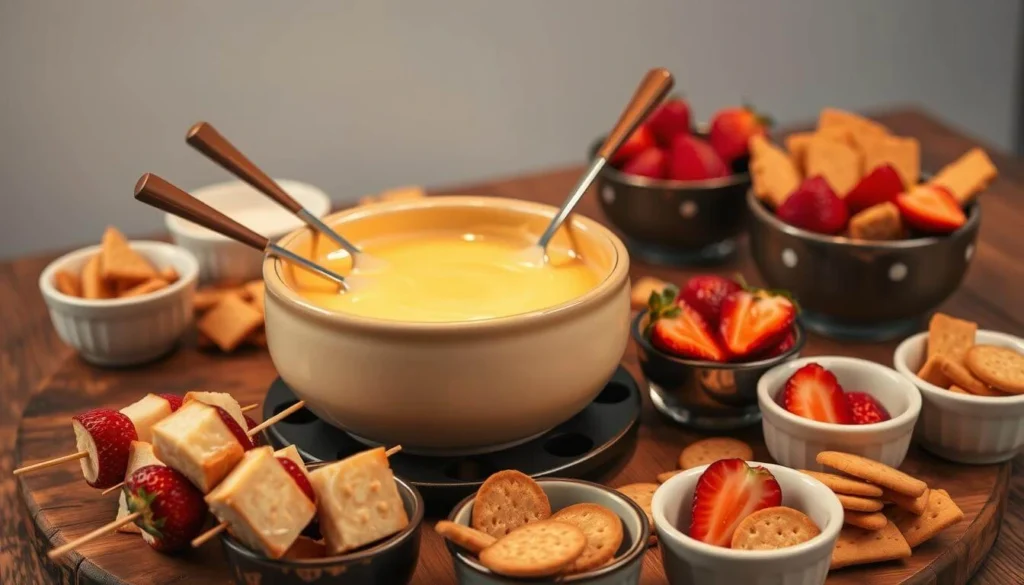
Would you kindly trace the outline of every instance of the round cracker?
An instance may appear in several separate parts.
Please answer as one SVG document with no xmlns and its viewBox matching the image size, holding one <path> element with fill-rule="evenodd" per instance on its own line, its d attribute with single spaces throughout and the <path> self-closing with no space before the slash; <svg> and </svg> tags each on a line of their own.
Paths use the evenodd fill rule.
<svg viewBox="0 0 1024 585">
<path fill-rule="evenodd" d="M 622 494 L 637 503 L 645 513 L 653 536 L 654 524 L 652 509 L 652 500 L 654 492 L 659 488 L 658 484 L 650 483 L 635 483 L 624 486 L 615 489 Z"/>
<path fill-rule="evenodd" d="M 713 437 L 694 442 L 681 451 L 678 462 L 680 468 L 684 470 L 712 463 L 722 459 L 740 459 L 744 461 L 749 461 L 753 459 L 753 450 L 748 444 L 737 439 L 726 437 Z"/>
<path fill-rule="evenodd" d="M 445 520 L 440 520 L 435 526 L 435 531 L 443 537 L 448 539 L 457 545 L 476 555 L 496 542 L 496 538 L 480 531 L 464 525 Z"/>
<path fill-rule="evenodd" d="M 549 518 L 551 514 L 551 507 L 546 494 L 536 481 L 521 472 L 513 470 L 504 470 L 491 475 L 479 488 L 473 503 L 471 527 L 497 538 L 501 538 L 513 530 L 528 523 Z"/>
<path fill-rule="evenodd" d="M 747 516 L 737 527 L 732 537 L 731 548 L 746 550 L 773 550 L 793 546 L 811 539 L 820 534 L 820 528 L 805 514 L 790 507 L 780 506 L 759 510 Z"/>
<path fill-rule="evenodd" d="M 587 539 L 582 530 L 573 525 L 552 520 L 541 520 L 517 528 L 480 553 L 479 560 L 486 567 L 499 574 L 514 577 L 540 577 L 558 574 L 582 554 L 587 544 Z"/>
<path fill-rule="evenodd" d="M 967 352 L 965 362 L 968 368 L 975 376 L 987 384 L 1005 392 L 1017 394 L 1024 394 L 1024 356 L 1010 348 L 987 345 L 976 345 Z"/>
<path fill-rule="evenodd" d="M 552 516 L 550 520 L 568 523 L 580 528 L 587 538 L 587 544 L 582 554 L 565 569 L 566 574 L 582 573 L 601 567 L 614 557 L 624 537 L 622 522 L 618 515 L 603 506 L 591 503 L 578 503 L 559 510 Z"/>
</svg>

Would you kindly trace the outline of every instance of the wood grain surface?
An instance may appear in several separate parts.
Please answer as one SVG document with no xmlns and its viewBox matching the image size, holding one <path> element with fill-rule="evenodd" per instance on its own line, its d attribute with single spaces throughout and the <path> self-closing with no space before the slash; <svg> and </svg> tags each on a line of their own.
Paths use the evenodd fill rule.
<svg viewBox="0 0 1024 585">
<path fill-rule="evenodd" d="M 73 443 L 66 418 L 52 415 L 98 404 L 121 405 L 157 387 L 162 391 L 181 391 L 217 380 L 217 389 L 233 392 L 244 398 L 261 396 L 274 376 L 268 357 L 255 351 L 227 357 L 198 354 L 189 346 L 145 369 L 101 370 L 84 364 L 56 339 L 35 281 L 52 254 L 0 264 L 0 530 L 0 582 L 18 584 L 57 582 L 159 583 L 180 582 L 226 582 L 216 545 L 174 563 L 149 551 L 137 538 L 117 535 L 82 550 L 57 565 L 40 560 L 37 548 L 49 540 L 59 541 L 85 533 L 110 518 L 117 506 L 83 484 L 75 465 L 24 481 L 29 506 L 25 507 L 10 474 L 18 450 L 32 458 L 61 453 Z M 934 542 L 922 546 L 910 561 L 835 573 L 830 582 L 851 583 L 869 578 L 880 583 L 893 583 L 913 573 L 915 583 L 963 583 L 980 564 L 973 583 L 1024 583 L 1024 475 L 1017 457 L 1011 475 L 1010 466 L 976 468 L 949 465 L 914 450 L 907 467 L 939 486 L 947 487 L 974 522 L 965 521 Z M 983 221 L 978 249 L 964 284 L 942 308 L 948 312 L 978 321 L 981 326 L 1024 336 L 1024 311 L 1018 292 L 1024 284 L 1024 236 L 1019 235 L 1024 222 L 1024 163 L 992 153 L 1002 175 L 983 198 Z M 696 436 L 666 423 L 646 403 L 638 448 L 622 471 L 603 480 L 611 485 L 652 480 L 656 473 L 673 467 L 678 450 Z M 896 132 L 921 138 L 924 168 L 933 170 L 978 143 L 911 109 L 878 117 Z M 577 178 L 578 168 L 574 168 L 445 191 L 538 200 L 558 204 Z M 436 535 L 426 528 L 416 583 L 452 583 L 450 562 Z M 812 336 L 805 353 L 858 355 L 889 365 L 895 343 L 867 345 L 833 342 Z M 681 283 L 686 272 L 634 264 L 632 276 L 652 275 Z M 644 583 L 664 583 L 656 548 L 645 560 Z M 741 271 L 752 281 L 758 278 L 746 254 L 717 271 Z M 592 196 L 582 202 L 580 212 L 603 220 Z M 987 560 L 982 555 L 995 535 L 995 520 L 1005 512 L 1005 520 Z M 996 505 L 1003 485 L 1009 492 L 1005 510 Z M 23 413 L 27 420 L 18 446 L 18 421 Z M 186 574 L 173 567 L 177 562 L 198 569 Z M 632 347 L 626 360 L 638 376 Z M 756 440 L 756 430 L 743 435 Z"/>
</svg>

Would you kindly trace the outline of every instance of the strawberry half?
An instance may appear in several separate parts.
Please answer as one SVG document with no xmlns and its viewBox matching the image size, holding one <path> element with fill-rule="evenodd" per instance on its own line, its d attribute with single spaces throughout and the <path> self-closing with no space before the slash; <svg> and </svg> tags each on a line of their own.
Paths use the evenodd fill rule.
<svg viewBox="0 0 1024 585">
<path fill-rule="evenodd" d="M 656 141 L 666 147 L 670 146 L 675 136 L 690 133 L 691 125 L 691 117 L 689 104 L 685 100 L 678 98 L 671 98 L 662 103 L 651 115 L 646 123 Z"/>
<path fill-rule="evenodd" d="M 638 154 L 626 162 L 620 170 L 624 173 L 634 175 L 643 176 L 656 179 L 662 179 L 666 178 L 666 172 L 667 156 L 665 151 L 655 146 L 651 146 Z"/>
<path fill-rule="evenodd" d="M 733 534 L 742 520 L 752 513 L 762 509 L 781 505 L 782 495 L 780 486 L 770 471 L 762 467 L 750 467 L 742 459 L 723 459 L 710 464 L 698 480 L 694 493 L 689 537 L 715 546 L 730 547 Z"/>
<path fill-rule="evenodd" d="M 173 412 L 177 411 L 181 406 L 183 402 L 183 397 L 178 395 L 172 394 L 159 394 L 160 397 L 167 401 L 172 413 Z"/>
<path fill-rule="evenodd" d="M 967 217 L 957 201 L 945 187 L 934 185 L 922 185 L 905 194 L 898 196 L 895 201 L 904 220 L 911 226 L 917 229 L 931 233 L 951 233 L 965 224 Z"/>
<path fill-rule="evenodd" d="M 850 410 L 853 424 L 869 424 L 886 421 L 891 419 L 890 415 L 883 405 L 881 405 L 872 395 L 862 392 L 847 392 L 844 396 Z"/>
<path fill-rule="evenodd" d="M 663 351 L 682 357 L 717 362 L 725 362 L 728 356 L 715 339 L 710 328 L 699 312 L 680 300 L 677 304 L 679 310 L 676 315 L 659 319 L 655 322 L 651 331 L 651 343 Z"/>
<path fill-rule="evenodd" d="M 886 163 L 876 167 L 859 181 L 843 200 L 848 208 L 851 215 L 878 204 L 894 201 L 898 195 L 904 192 L 905 188 L 901 177 L 891 164 Z"/>
<path fill-rule="evenodd" d="M 675 136 L 668 152 L 667 174 L 669 179 L 678 180 L 704 180 L 729 176 L 731 171 L 714 150 L 708 143 L 687 133 Z"/>
<path fill-rule="evenodd" d="M 790 351 L 796 344 L 796 334 L 793 328 L 791 328 L 788 334 L 783 339 L 783 340 L 774 346 L 770 347 L 761 354 L 763 358 L 768 358 L 780 356 Z"/>
<path fill-rule="evenodd" d="M 840 424 L 853 424 L 853 416 L 843 390 L 833 373 L 816 363 L 810 363 L 797 370 L 787 381 L 782 393 L 781 404 L 787 411 L 802 417 L 821 422 Z"/>
<path fill-rule="evenodd" d="M 87 451 L 88 457 L 79 460 L 85 481 L 92 487 L 99 489 L 106 489 L 123 481 L 127 468 L 131 442 L 139 439 L 134 425 L 128 416 L 116 410 L 105 408 L 96 408 L 71 417 L 78 451 Z"/>
<path fill-rule="evenodd" d="M 247 434 L 246 430 L 242 429 L 231 415 L 224 409 L 218 406 L 210 405 L 216 409 L 221 419 L 235 438 L 243 448 L 243 451 L 247 451 L 253 448 L 253 444 Z"/>
<path fill-rule="evenodd" d="M 801 184 L 776 210 L 777 217 L 786 223 L 809 231 L 832 235 L 841 232 L 845 227 L 849 218 L 849 212 L 843 200 L 838 197 L 825 179 L 819 175 L 804 180 Z"/>
<path fill-rule="evenodd" d="M 613 166 L 619 167 L 641 152 L 652 146 L 656 146 L 651 130 L 641 123 L 634 131 L 612 155 L 609 161 Z"/>
<path fill-rule="evenodd" d="M 699 275 L 691 278 L 686 282 L 679 295 L 681 299 L 698 312 L 710 326 L 714 326 L 718 324 L 720 318 L 722 303 L 729 294 L 741 290 L 742 286 L 734 280 L 716 275 Z"/>
<path fill-rule="evenodd" d="M 303 492 L 307 496 L 311 502 L 316 503 L 316 498 L 315 493 L 306 475 L 300 467 L 293 461 L 285 457 L 278 457 L 277 459 Z"/>
<path fill-rule="evenodd" d="M 735 359 L 752 355 L 782 341 L 791 330 L 797 312 L 796 307 L 790 299 L 782 295 L 763 290 L 741 290 L 732 293 L 723 300 L 719 330 L 727 349 Z"/>
<path fill-rule="evenodd" d="M 771 124 L 770 119 L 758 113 L 750 107 L 734 107 L 723 109 L 716 113 L 711 122 L 709 130 L 709 140 L 711 145 L 726 164 L 730 164 L 735 160 L 749 154 L 748 145 L 750 138 L 756 135 L 764 135 Z"/>
<path fill-rule="evenodd" d="M 149 465 L 136 470 L 125 482 L 126 503 L 130 512 L 142 514 L 134 522 L 142 530 L 143 538 L 154 549 L 163 552 L 171 552 L 188 547 L 190 541 L 201 533 L 207 518 L 208 508 L 201 492 L 181 473 L 169 467 L 158 465 Z"/>
<path fill-rule="evenodd" d="M 254 447 L 266 446 L 262 431 L 251 437 L 247 437 L 253 446 Z M 259 424 L 248 416 L 243 414 L 243 417 L 247 424 L 247 431 L 251 430 Z"/>
</svg>

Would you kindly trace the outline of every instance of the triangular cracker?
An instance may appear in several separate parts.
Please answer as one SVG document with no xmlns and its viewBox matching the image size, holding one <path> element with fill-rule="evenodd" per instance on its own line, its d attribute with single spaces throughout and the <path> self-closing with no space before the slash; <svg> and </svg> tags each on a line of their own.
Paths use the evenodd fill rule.
<svg viewBox="0 0 1024 585">
<path fill-rule="evenodd" d="M 858 183 L 862 175 L 862 162 L 861 155 L 851 146 L 823 136 L 816 136 L 808 143 L 805 161 L 806 177 L 812 177 L 820 175 L 826 180 L 838 196 L 842 198 Z"/>
<path fill-rule="evenodd" d="M 82 271 L 82 296 L 87 299 L 105 299 L 114 297 L 114 290 L 102 277 L 102 265 L 101 254 L 99 252 L 88 259 Z"/>
<path fill-rule="evenodd" d="M 101 257 L 102 277 L 108 281 L 143 282 L 157 277 L 157 272 L 150 263 L 132 249 L 124 235 L 118 230 L 112 226 L 108 226 L 102 237 L 101 244 Z"/>
<path fill-rule="evenodd" d="M 964 516 L 963 512 L 944 490 L 929 490 L 928 495 L 928 502 L 922 514 L 918 515 L 901 508 L 894 508 L 886 513 L 903 535 L 910 547 L 914 548 L 932 538 L 945 529 L 961 521 Z"/>
<path fill-rule="evenodd" d="M 911 548 L 902 534 L 893 522 L 889 521 L 884 528 L 876 531 L 870 531 L 852 526 L 844 526 L 841 530 L 832 554 L 830 569 L 837 569 L 842 567 L 894 560 L 911 556 Z"/>
</svg>

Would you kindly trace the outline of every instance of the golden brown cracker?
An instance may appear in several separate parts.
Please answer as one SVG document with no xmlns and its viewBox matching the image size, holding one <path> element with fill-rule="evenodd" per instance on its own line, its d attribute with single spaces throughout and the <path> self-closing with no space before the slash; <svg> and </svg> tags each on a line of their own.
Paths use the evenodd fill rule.
<svg viewBox="0 0 1024 585">
<path fill-rule="evenodd" d="M 910 547 L 914 548 L 932 538 L 945 529 L 961 521 L 964 516 L 963 512 L 944 490 L 930 490 L 927 505 L 922 514 L 915 514 L 899 508 L 893 509 L 889 512 L 890 518 L 903 535 Z"/>
<path fill-rule="evenodd" d="M 578 528 L 570 524 L 549 520 L 540 520 L 519 527 L 482 551 L 479 556 L 480 563 L 498 574 L 513 577 L 541 577 L 559 574 L 582 554 L 587 544 L 586 535 Z"/>
<path fill-rule="evenodd" d="M 916 374 L 919 378 L 929 383 L 942 388 L 948 388 L 952 383 L 949 379 L 941 370 L 941 356 L 934 356 L 927 359 Z"/>
<path fill-rule="evenodd" d="M 146 281 L 157 277 L 157 273 L 153 266 L 143 257 L 132 249 L 129 243 L 123 234 L 112 226 L 108 226 L 101 239 L 101 273 L 103 278 L 108 281 L 126 281 L 136 283 Z"/>
<path fill-rule="evenodd" d="M 877 498 L 883 496 L 883 489 L 870 483 L 864 482 L 858 480 L 829 473 L 806 470 L 799 470 L 799 471 L 816 479 L 837 494 L 842 494 L 872 498 Z"/>
<path fill-rule="evenodd" d="M 948 189 L 963 206 L 969 203 L 974 197 L 988 186 L 998 175 L 998 171 L 984 150 L 977 148 L 973 148 L 955 161 L 944 167 L 930 180 L 928 184 L 940 185 Z"/>
<path fill-rule="evenodd" d="M 656 476 L 656 478 L 659 484 L 664 483 L 676 475 L 682 472 L 684 470 L 673 470 L 660 473 Z"/>
<path fill-rule="evenodd" d="M 785 146 L 794 165 L 800 174 L 804 174 L 806 151 L 808 146 L 815 133 L 812 132 L 799 132 L 788 135 L 784 140 Z"/>
<path fill-rule="evenodd" d="M 224 296 L 224 292 L 218 289 L 204 287 L 196 291 L 193 298 L 193 306 L 196 312 L 204 312 L 216 306 Z"/>
<path fill-rule="evenodd" d="M 987 345 L 978 345 L 971 348 L 966 355 L 966 364 L 968 369 L 983 382 L 1003 392 L 1015 394 L 1024 394 L 1024 356 L 1010 348 Z"/>
<path fill-rule="evenodd" d="M 565 569 L 566 574 L 574 574 L 589 571 L 602 566 L 615 556 L 624 537 L 622 522 L 618 515 L 603 506 L 591 503 L 579 503 L 564 508 L 552 515 L 552 520 L 573 525 L 579 528 L 587 538 L 587 544 L 582 554 Z"/>
<path fill-rule="evenodd" d="M 889 131 L 885 126 L 861 115 L 835 108 L 827 107 L 820 111 L 817 129 L 819 133 L 840 130 L 847 133 L 851 144 L 859 146 L 869 139 L 888 135 Z"/>
<path fill-rule="evenodd" d="M 866 175 L 879 166 L 890 163 L 902 180 L 905 188 L 909 188 L 918 184 L 920 176 L 920 144 L 916 138 L 885 135 L 861 137 L 858 143 L 863 153 L 863 171 Z"/>
<path fill-rule="evenodd" d="M 897 493 L 890 490 L 886 490 L 881 498 L 893 503 L 893 504 L 914 514 L 922 514 L 928 502 L 930 489 L 926 491 L 916 498 Z"/>
<path fill-rule="evenodd" d="M 895 524 L 890 521 L 882 529 L 873 531 L 851 526 L 844 526 L 841 530 L 833 551 L 830 569 L 836 569 L 844 567 L 899 559 L 911 556 L 911 548 Z"/>
<path fill-rule="evenodd" d="M 866 530 L 875 531 L 883 529 L 888 523 L 888 519 L 882 512 L 871 512 L 869 513 L 844 510 L 844 524 L 854 526 Z"/>
<path fill-rule="evenodd" d="M 927 489 L 927 484 L 920 480 L 882 463 L 863 457 L 851 454 L 834 451 L 821 451 L 816 457 L 817 463 L 837 470 L 849 475 L 909 496 L 917 497 Z"/>
<path fill-rule="evenodd" d="M 631 308 L 641 310 L 647 308 L 651 295 L 660 292 L 670 285 L 666 282 L 653 277 L 641 277 L 631 284 Z"/>
<path fill-rule="evenodd" d="M 436 523 L 435 530 L 438 534 L 475 555 L 479 555 L 480 552 L 497 542 L 497 538 L 470 527 L 445 520 L 441 520 Z"/>
<path fill-rule="evenodd" d="M 949 358 L 957 363 L 963 364 L 968 350 L 974 346 L 977 326 L 974 322 L 958 319 L 942 313 L 935 313 L 929 321 L 929 331 L 927 343 L 927 357 L 941 355 Z"/>
<path fill-rule="evenodd" d="M 893 240 L 902 239 L 904 234 L 904 228 L 898 207 L 890 202 L 885 202 L 870 207 L 857 213 L 850 218 L 848 228 L 850 237 L 865 240 Z"/>
<path fill-rule="evenodd" d="M 169 283 L 161 278 L 157 277 L 143 282 L 122 292 L 119 296 L 121 298 L 125 298 L 145 295 L 162 289 L 168 286 Z"/>
<path fill-rule="evenodd" d="M 778 208 L 800 184 L 801 176 L 790 157 L 782 150 L 769 142 L 767 138 L 761 135 L 756 135 L 750 138 L 749 145 L 751 157 L 749 166 L 754 192 L 759 199 L 774 208 Z"/>
<path fill-rule="evenodd" d="M 418 186 L 403 186 L 390 189 L 382 192 L 377 195 L 377 200 L 381 202 L 406 201 L 420 199 L 426 197 L 426 193 L 422 187 Z"/>
<path fill-rule="evenodd" d="M 265 286 L 263 280 L 255 280 L 245 284 L 243 288 L 247 291 L 249 303 L 262 314 L 265 314 Z"/>
<path fill-rule="evenodd" d="M 57 291 L 68 296 L 79 297 L 83 296 L 81 277 L 77 274 L 66 270 L 58 270 L 54 275 L 54 285 Z"/>
<path fill-rule="evenodd" d="M 836 494 L 844 510 L 859 512 L 876 512 L 881 510 L 884 506 L 883 502 L 879 499 L 867 498 L 842 494 Z"/>
<path fill-rule="evenodd" d="M 245 339 L 263 324 L 263 316 L 236 295 L 230 294 L 223 296 L 218 304 L 199 319 L 197 329 L 210 339 L 224 352 L 230 352 L 237 348 Z"/>
<path fill-rule="evenodd" d="M 741 550 L 773 550 L 793 546 L 809 540 L 820 534 L 820 528 L 804 513 L 789 507 L 780 506 L 762 509 L 752 513 L 742 520 L 732 535 L 731 548 Z"/>
<path fill-rule="evenodd" d="M 862 164 L 861 155 L 851 146 L 834 140 L 819 136 L 815 136 L 808 145 L 805 162 L 807 177 L 821 176 L 827 181 L 837 195 L 842 199 L 858 183 L 862 175 Z"/>
<path fill-rule="evenodd" d="M 643 510 L 647 517 L 650 527 L 654 526 L 652 507 L 653 494 L 658 488 L 658 484 L 648 483 L 633 483 L 615 489 L 622 494 L 632 500 Z"/>
<path fill-rule="evenodd" d="M 101 267 L 102 263 L 101 254 L 97 254 L 89 258 L 84 266 L 81 277 L 82 285 L 82 296 L 87 299 L 106 299 L 114 297 L 114 290 L 102 276 L 101 271 Z"/>
<path fill-rule="evenodd" d="M 497 538 L 501 538 L 513 530 L 528 523 L 549 518 L 551 514 L 550 503 L 546 494 L 537 482 L 527 475 L 515 470 L 498 471 L 486 479 L 477 492 L 473 507 L 471 525 L 474 528 Z"/>
<path fill-rule="evenodd" d="M 938 360 L 941 371 L 952 383 L 977 396 L 998 397 L 1003 396 L 1004 394 L 991 388 L 984 382 L 978 378 L 962 365 L 944 356 L 936 356 L 935 360 Z"/>
<path fill-rule="evenodd" d="M 749 445 L 740 440 L 727 437 L 713 437 L 693 442 L 681 451 L 678 462 L 680 469 L 689 469 L 712 463 L 722 459 L 740 459 L 747 461 L 753 459 L 753 450 Z"/>
<path fill-rule="evenodd" d="M 970 393 L 965 390 L 954 384 L 949 387 L 948 390 L 955 393 L 969 395 Z"/>
<path fill-rule="evenodd" d="M 158 277 L 164 280 L 169 283 L 173 283 L 177 281 L 180 277 L 174 267 L 168 266 L 158 271 Z"/>
</svg>

